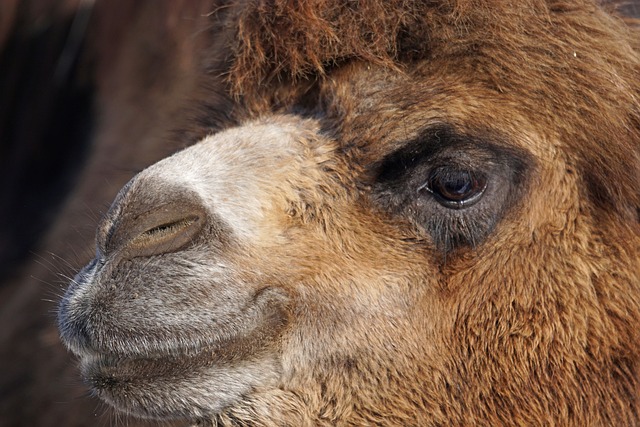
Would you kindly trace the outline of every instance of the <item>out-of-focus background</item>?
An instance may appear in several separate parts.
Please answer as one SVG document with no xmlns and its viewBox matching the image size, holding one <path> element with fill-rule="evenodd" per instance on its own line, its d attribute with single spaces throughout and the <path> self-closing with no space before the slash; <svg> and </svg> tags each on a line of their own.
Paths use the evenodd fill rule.
<svg viewBox="0 0 640 427">
<path fill-rule="evenodd" d="M 224 82 L 226 46 L 235 31 L 225 24 L 231 0 L 1 0 L 0 5 L 0 426 L 68 426 L 150 425 L 118 416 L 90 395 L 79 378 L 76 363 L 60 343 L 56 326 L 56 306 L 68 283 L 78 269 L 92 258 L 94 229 L 120 187 L 141 169 L 207 134 L 230 124 L 233 102 L 228 98 Z M 629 15 L 640 16 L 640 0 L 631 0 L 620 7 Z"/>
</svg>

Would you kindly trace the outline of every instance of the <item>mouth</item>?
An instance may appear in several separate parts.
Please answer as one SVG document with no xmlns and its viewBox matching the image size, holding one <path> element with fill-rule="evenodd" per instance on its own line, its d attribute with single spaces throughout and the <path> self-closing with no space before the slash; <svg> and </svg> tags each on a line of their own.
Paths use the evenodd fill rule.
<svg viewBox="0 0 640 427">
<path fill-rule="evenodd" d="M 161 420 L 183 420 L 193 423 L 199 419 L 204 420 L 211 417 L 237 402 L 251 388 L 244 378 L 256 376 L 256 372 L 266 369 L 273 373 L 273 363 L 253 360 L 233 363 L 229 360 L 223 361 L 213 349 L 189 357 L 137 358 L 101 355 L 83 359 L 81 369 L 83 377 L 95 395 L 122 412 L 142 418 Z"/>
<path fill-rule="evenodd" d="M 97 354 L 81 357 L 81 373 L 84 380 L 94 395 L 105 401 L 118 410 L 141 418 L 158 419 L 194 419 L 194 416 L 205 416 L 205 412 L 196 410 L 197 405 L 185 402 L 187 399 L 174 397 L 174 403 L 161 405 L 160 402 L 172 402 L 166 398 L 172 393 L 173 389 L 179 393 L 179 388 L 189 389 L 189 386 L 179 387 L 179 382 L 187 383 L 194 382 L 198 372 L 202 372 L 208 363 L 207 352 L 186 360 L 170 356 L 152 358 Z M 168 383 L 174 383 L 173 388 L 168 387 Z"/>
<path fill-rule="evenodd" d="M 212 350 L 184 356 L 167 355 L 163 356 L 155 355 L 151 357 L 143 356 L 119 355 L 111 354 L 107 355 L 97 354 L 81 357 L 81 372 L 86 381 L 95 389 L 111 388 L 120 384 L 129 384 L 133 382 L 151 382 L 167 376 L 186 376 L 195 369 L 210 366 L 221 361 L 216 356 L 216 351 Z"/>
<path fill-rule="evenodd" d="M 137 313 L 126 297 L 116 302 L 110 292 L 111 287 L 101 286 L 97 291 L 89 292 L 92 286 L 85 285 L 79 290 L 74 288 L 71 295 L 63 301 L 59 313 L 59 325 L 63 342 L 78 357 L 82 378 L 94 395 L 120 411 L 137 417 L 159 420 L 176 420 L 192 422 L 210 419 L 228 407 L 239 402 L 257 386 L 275 386 L 280 377 L 281 367 L 279 347 L 290 316 L 289 295 L 277 288 L 263 287 L 247 295 L 239 302 L 231 304 L 221 294 L 216 294 L 219 304 L 198 305 L 196 301 L 190 301 L 190 309 L 168 305 L 147 308 L 147 314 Z M 163 319 L 156 314 L 163 311 L 167 313 Z M 141 318 L 134 322 L 134 314 Z"/>
<path fill-rule="evenodd" d="M 182 348 L 178 347 L 137 354 L 100 353 L 92 350 L 84 350 L 78 356 L 80 360 L 82 375 L 92 387 L 101 388 L 119 383 L 130 383 L 134 381 L 152 381 L 169 376 L 176 377 L 187 377 L 196 370 L 231 365 L 244 359 L 243 355 L 255 354 L 255 346 L 264 347 L 268 344 L 264 338 L 249 336 L 228 339 L 196 347 Z"/>
<path fill-rule="evenodd" d="M 142 353 L 103 353 L 90 349 L 84 349 L 78 354 L 82 377 L 94 394 L 120 411 L 143 418 L 161 420 L 186 420 L 194 426 L 197 420 L 206 420 L 228 407 L 236 403 L 257 384 L 273 384 L 279 377 L 280 365 L 273 351 L 274 335 L 263 328 L 257 328 L 251 333 L 193 347 L 174 347 Z"/>
</svg>

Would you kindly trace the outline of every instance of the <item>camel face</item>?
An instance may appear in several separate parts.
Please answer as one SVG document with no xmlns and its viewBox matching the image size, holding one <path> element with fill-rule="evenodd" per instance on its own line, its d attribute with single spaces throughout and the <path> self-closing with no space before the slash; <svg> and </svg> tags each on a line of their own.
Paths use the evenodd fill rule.
<svg viewBox="0 0 640 427">
<path fill-rule="evenodd" d="M 541 29 L 533 25 L 520 38 L 486 46 L 487 52 L 450 53 L 445 46 L 433 45 L 430 58 L 404 63 L 404 70 L 356 60 L 340 66 L 290 107 L 267 109 L 144 170 L 123 188 L 98 228 L 96 258 L 76 276 L 62 302 L 58 320 L 63 342 L 80 359 L 82 374 L 97 395 L 120 410 L 145 418 L 180 419 L 203 423 L 275 425 L 367 425 L 631 424 L 637 415 L 636 406 L 640 308 L 640 237 L 635 182 L 638 139 L 627 116 L 607 120 L 634 97 L 628 92 L 596 94 L 585 86 L 592 68 L 570 67 L 547 52 L 532 51 L 532 57 L 541 61 L 521 64 L 510 49 L 516 44 L 533 49 L 528 35 Z M 628 83 L 611 71 L 606 82 L 619 89 Z M 599 112 L 586 111 L 590 95 L 601 101 Z M 549 77 L 549 63 L 569 74 Z M 470 65 L 486 67 L 478 74 L 470 72 Z"/>
</svg>

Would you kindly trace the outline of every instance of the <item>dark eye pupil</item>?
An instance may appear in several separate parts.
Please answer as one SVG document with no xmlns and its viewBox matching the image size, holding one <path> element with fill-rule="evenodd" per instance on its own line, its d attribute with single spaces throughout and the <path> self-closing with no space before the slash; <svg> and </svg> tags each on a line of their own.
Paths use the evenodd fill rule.
<svg viewBox="0 0 640 427">
<path fill-rule="evenodd" d="M 432 183 L 434 191 L 436 188 L 441 195 L 451 200 L 462 200 L 468 197 L 469 194 L 473 192 L 478 185 L 477 180 L 474 180 L 470 174 L 466 172 L 463 172 L 455 176 L 451 177 L 447 180 L 438 180 Z"/>
<path fill-rule="evenodd" d="M 487 181 L 483 175 L 477 174 L 469 171 L 459 170 L 452 170 L 444 168 L 437 168 L 431 172 L 427 181 L 420 189 L 424 189 L 433 195 L 439 203 L 447 207 L 460 209 L 460 208 L 469 206 L 480 199 L 486 187 Z"/>
</svg>

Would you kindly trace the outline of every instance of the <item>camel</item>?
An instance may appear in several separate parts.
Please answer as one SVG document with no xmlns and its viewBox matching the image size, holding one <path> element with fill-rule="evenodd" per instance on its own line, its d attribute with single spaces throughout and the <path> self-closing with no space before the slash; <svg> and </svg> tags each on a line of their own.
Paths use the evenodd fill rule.
<svg viewBox="0 0 640 427">
<path fill-rule="evenodd" d="M 192 116 L 210 118 L 206 127 L 173 136 L 198 141 L 144 169 L 124 185 L 97 226 L 94 257 L 73 277 L 56 313 L 61 341 L 79 361 L 79 372 L 94 396 L 119 412 L 139 418 L 202 425 L 314 426 L 355 425 L 625 425 L 640 425 L 640 191 L 640 40 L 637 22 L 619 16 L 612 5 L 585 0 L 565 1 L 375 1 L 355 3 L 321 0 L 306 2 L 223 2 L 204 17 L 221 31 L 216 43 L 195 48 L 214 72 Z"/>
</svg>

